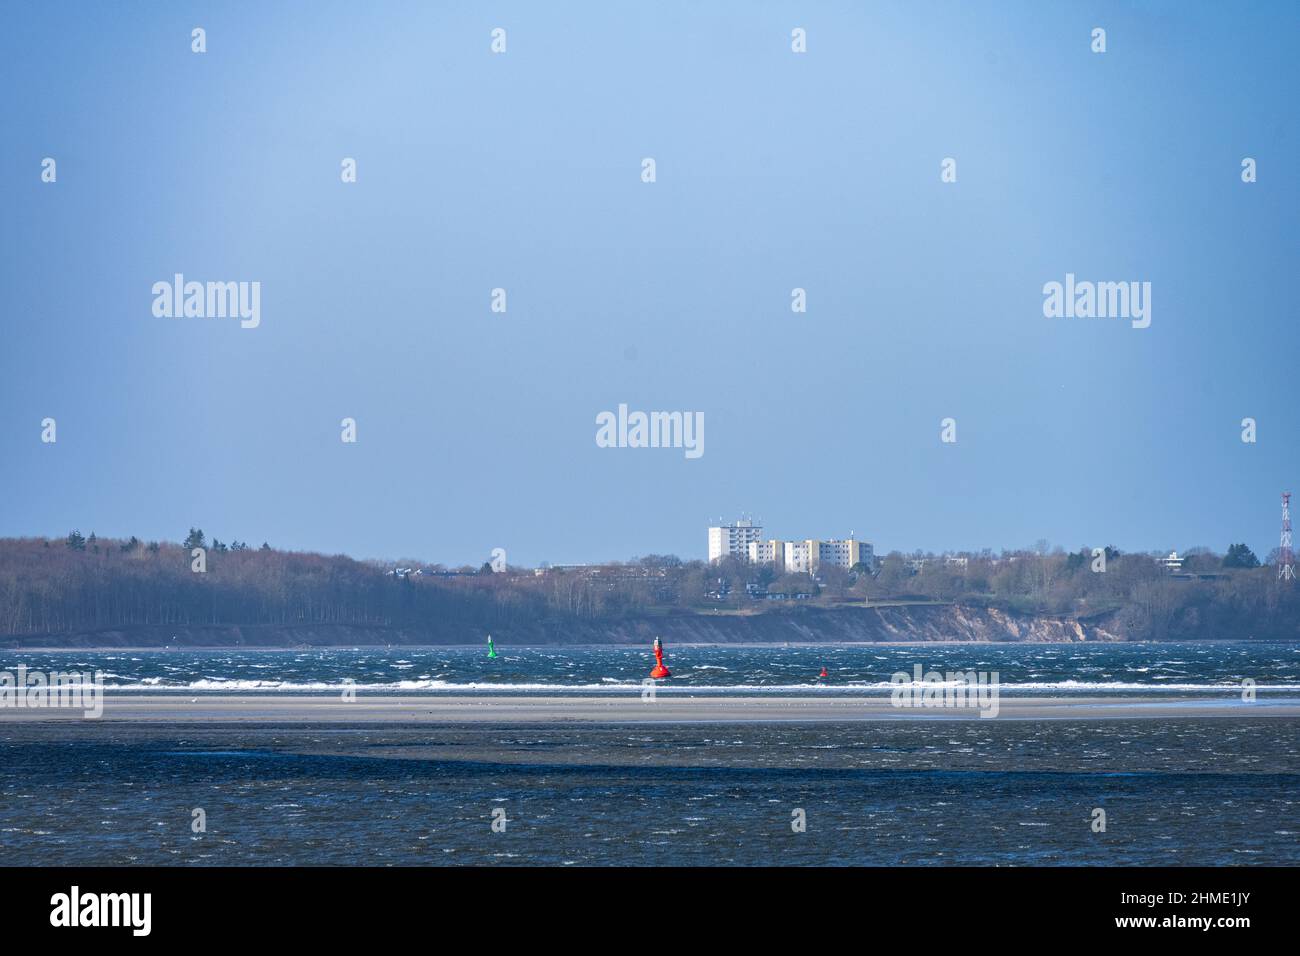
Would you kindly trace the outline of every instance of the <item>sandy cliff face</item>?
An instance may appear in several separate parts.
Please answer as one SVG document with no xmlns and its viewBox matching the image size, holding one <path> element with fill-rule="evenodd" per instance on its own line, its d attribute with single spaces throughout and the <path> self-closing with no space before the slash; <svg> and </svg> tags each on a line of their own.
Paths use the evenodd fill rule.
<svg viewBox="0 0 1300 956">
<path fill-rule="evenodd" d="M 1124 640 L 1123 635 L 1102 625 L 1060 618 L 1019 615 L 995 609 L 955 605 L 923 605 L 876 608 L 832 608 L 800 607 L 745 615 L 685 614 L 628 619 L 616 622 L 588 623 L 536 621 L 523 626 L 484 626 L 476 629 L 433 621 L 421 628 L 330 626 L 276 626 L 148 627 L 69 634 L 0 638 L 1 647 L 277 647 L 479 643 L 488 631 L 509 644 L 645 644 L 657 636 L 670 643 L 827 643 L 924 641 L 1057 642 Z"/>
<path fill-rule="evenodd" d="M 1085 625 L 1073 620 L 1015 615 L 999 610 L 955 605 L 832 609 L 800 608 L 787 613 L 769 613 L 748 618 L 699 616 L 658 622 L 663 638 L 680 642 L 889 642 L 910 641 L 1054 642 L 1122 640 L 1121 636 L 1097 625 Z"/>
</svg>

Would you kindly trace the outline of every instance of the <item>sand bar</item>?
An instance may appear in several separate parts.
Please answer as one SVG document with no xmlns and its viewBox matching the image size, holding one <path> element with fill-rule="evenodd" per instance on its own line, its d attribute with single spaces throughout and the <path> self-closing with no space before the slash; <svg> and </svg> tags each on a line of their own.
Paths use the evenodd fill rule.
<svg viewBox="0 0 1300 956">
<path fill-rule="evenodd" d="M 100 720 L 164 724 L 194 722 L 462 724 L 466 723 L 650 723 L 897 720 L 986 720 L 976 708 L 902 708 L 893 706 L 887 697 L 849 698 L 705 696 L 695 697 L 661 695 L 649 702 L 638 696 L 512 696 L 479 694 L 448 696 L 357 695 L 355 701 L 344 701 L 338 695 L 254 694 L 106 693 Z M 1001 698 L 995 720 L 1007 720 L 1223 717 L 1300 718 L 1300 698 L 1264 698 L 1248 703 L 1237 698 L 1129 697 L 1045 697 Z M 81 709 L 14 707 L 0 707 L 0 723 L 85 720 Z"/>
</svg>

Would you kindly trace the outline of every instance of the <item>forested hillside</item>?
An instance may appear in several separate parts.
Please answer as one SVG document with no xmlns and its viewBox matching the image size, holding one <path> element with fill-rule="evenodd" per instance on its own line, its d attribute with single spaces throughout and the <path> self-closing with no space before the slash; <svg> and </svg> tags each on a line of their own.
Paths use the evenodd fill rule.
<svg viewBox="0 0 1300 956">
<path fill-rule="evenodd" d="M 1116 639 L 1295 639 L 1300 602 L 1295 582 L 1279 582 L 1275 570 L 1259 563 L 1244 545 L 1234 545 L 1225 556 L 1199 550 L 1174 574 L 1151 555 L 1109 552 L 1102 572 L 1092 554 L 1037 551 L 950 557 L 888 555 L 874 570 L 823 568 L 816 577 L 788 576 L 730 559 L 714 566 L 657 555 L 631 562 L 539 571 L 426 567 L 414 562 L 383 563 L 210 541 L 195 529 L 184 544 L 97 539 L 74 532 L 65 539 L 0 539 L 0 636 L 88 634 L 105 629 L 239 627 L 352 627 L 374 634 L 391 628 L 409 642 L 421 636 L 515 629 L 563 636 L 566 627 L 590 640 L 602 627 L 626 629 L 657 617 L 732 616 L 747 619 L 772 614 L 945 604 L 1055 621 L 1078 622 Z M 823 615 L 827 637 L 849 633 Z M 906 618 L 895 615 L 896 639 L 906 639 Z M 202 546 L 204 559 L 197 566 L 192 549 Z M 923 625 L 932 640 L 936 618 Z M 726 633 L 743 640 L 743 625 Z"/>
</svg>

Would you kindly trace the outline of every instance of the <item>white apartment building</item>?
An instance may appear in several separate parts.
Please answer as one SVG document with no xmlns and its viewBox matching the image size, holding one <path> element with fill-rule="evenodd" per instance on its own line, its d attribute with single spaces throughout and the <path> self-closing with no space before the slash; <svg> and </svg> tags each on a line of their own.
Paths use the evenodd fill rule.
<svg viewBox="0 0 1300 956">
<path fill-rule="evenodd" d="M 748 519 L 742 519 L 728 525 L 713 526 L 708 529 L 708 558 L 711 563 L 717 561 L 726 556 L 736 556 L 746 560 L 748 556 L 750 543 L 762 541 L 762 526 Z"/>
<path fill-rule="evenodd" d="M 748 546 L 747 558 L 750 563 L 757 564 L 771 564 L 777 566 L 778 570 L 784 566 L 784 543 L 774 539 L 763 541 L 751 541 Z"/>
<path fill-rule="evenodd" d="M 874 563 L 874 552 L 872 544 L 850 538 L 846 539 L 784 541 L 774 539 L 750 541 L 745 556 L 751 564 L 772 564 L 779 572 L 792 573 L 813 573 L 823 565 L 837 566 L 849 569 L 860 563 L 870 566 Z"/>
<path fill-rule="evenodd" d="M 874 553 L 872 544 L 851 539 L 833 540 L 815 542 L 818 548 L 818 563 L 850 568 L 859 563 L 870 565 L 874 562 Z"/>
<path fill-rule="evenodd" d="M 821 552 L 816 541 L 810 539 L 802 541 L 788 541 L 783 543 L 783 561 L 784 571 L 791 574 L 804 573 L 810 573 L 815 570 Z"/>
</svg>

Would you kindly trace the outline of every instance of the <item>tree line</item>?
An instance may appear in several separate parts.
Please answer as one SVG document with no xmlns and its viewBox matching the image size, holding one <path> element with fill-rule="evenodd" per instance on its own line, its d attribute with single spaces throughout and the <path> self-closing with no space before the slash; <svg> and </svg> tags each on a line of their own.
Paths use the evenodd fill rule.
<svg viewBox="0 0 1300 956">
<path fill-rule="evenodd" d="M 1104 550 L 1104 570 L 1090 548 L 1071 553 L 1045 548 L 963 555 L 961 559 L 917 553 L 887 555 L 868 568 L 821 567 L 816 575 L 781 575 L 776 569 L 727 558 L 715 565 L 662 554 L 586 568 L 493 572 L 489 565 L 451 575 L 395 573 L 393 565 L 215 539 L 193 527 L 181 543 L 102 539 L 73 530 L 66 538 L 0 538 L 0 635 L 60 634 L 155 625 L 351 625 L 418 629 L 434 622 L 476 630 L 543 620 L 598 622 L 671 612 L 756 613 L 790 605 L 763 599 L 764 594 L 810 594 L 800 605 L 827 606 L 917 601 L 945 602 L 1106 622 L 1131 640 L 1194 637 L 1295 638 L 1300 600 L 1295 582 L 1283 582 L 1243 544 L 1220 555 L 1202 547 L 1189 551 L 1178 577 L 1151 555 Z M 194 571 L 194 548 L 205 548 L 204 571 Z"/>
</svg>

